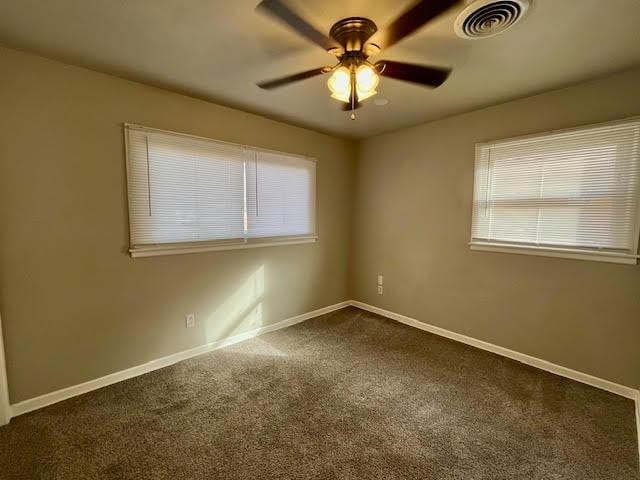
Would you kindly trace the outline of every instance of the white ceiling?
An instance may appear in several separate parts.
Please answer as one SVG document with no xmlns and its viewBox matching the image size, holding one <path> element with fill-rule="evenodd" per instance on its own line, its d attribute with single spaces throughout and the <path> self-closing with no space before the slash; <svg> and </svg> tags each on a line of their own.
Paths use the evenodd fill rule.
<svg viewBox="0 0 640 480">
<path fill-rule="evenodd" d="M 256 0 L 0 0 L 0 43 L 83 66 L 202 97 L 220 103 L 303 126 L 348 137 L 363 137 L 571 84 L 575 82 L 640 65 L 640 0 L 536 0 L 527 17 L 511 30 L 490 39 L 471 41 L 458 38 L 453 31 L 453 23 L 465 1 L 415 34 L 386 51 L 379 58 L 454 67 L 452 75 L 442 87 L 432 90 L 390 79 L 382 79 L 378 95 L 389 100 L 387 106 L 365 105 L 354 122 L 329 97 L 323 76 L 274 91 L 263 91 L 253 82 L 333 63 L 334 58 L 274 21 L 255 13 Z M 368 16 L 382 27 L 410 4 L 411 0 L 291 0 L 291 4 L 324 33 L 338 19 L 348 16 Z"/>
</svg>

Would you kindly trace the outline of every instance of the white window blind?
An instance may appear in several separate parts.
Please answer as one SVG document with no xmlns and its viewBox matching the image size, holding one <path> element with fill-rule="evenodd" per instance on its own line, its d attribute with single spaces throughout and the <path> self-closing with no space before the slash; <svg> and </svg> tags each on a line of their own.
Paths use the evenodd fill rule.
<svg viewBox="0 0 640 480">
<path fill-rule="evenodd" d="M 501 246 L 614 257 L 635 262 L 637 257 L 638 237 L 640 166 L 640 120 L 634 119 L 476 145 L 476 156 L 471 246 Z"/>
<path fill-rule="evenodd" d="M 247 163 L 247 237 L 272 237 L 284 234 L 289 235 L 306 235 L 314 232 L 315 218 L 314 214 L 315 194 L 315 165 L 313 161 L 287 155 L 255 150 L 253 161 Z"/>
<path fill-rule="evenodd" d="M 165 252 L 170 249 L 175 253 L 235 245 L 255 246 L 264 243 L 265 237 L 274 242 L 281 242 L 315 238 L 315 161 L 308 158 L 131 125 L 125 125 L 126 140 L 131 252 L 134 256 L 148 252 Z"/>
</svg>

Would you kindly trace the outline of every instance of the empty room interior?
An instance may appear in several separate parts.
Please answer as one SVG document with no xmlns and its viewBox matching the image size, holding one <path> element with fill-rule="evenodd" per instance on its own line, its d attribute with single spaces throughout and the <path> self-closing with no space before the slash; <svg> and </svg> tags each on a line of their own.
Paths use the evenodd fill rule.
<svg viewBox="0 0 640 480">
<path fill-rule="evenodd" d="M 201 479 L 640 480 L 640 0 L 0 0 L 0 480 L 197 480 Z"/>
</svg>

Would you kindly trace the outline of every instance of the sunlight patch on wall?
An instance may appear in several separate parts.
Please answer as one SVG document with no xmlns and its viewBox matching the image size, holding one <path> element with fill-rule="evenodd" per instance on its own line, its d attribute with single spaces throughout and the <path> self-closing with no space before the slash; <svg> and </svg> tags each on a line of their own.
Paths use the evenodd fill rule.
<svg viewBox="0 0 640 480">
<path fill-rule="evenodd" d="M 261 327 L 263 323 L 263 308 L 262 304 L 265 288 L 264 266 L 260 266 L 227 298 L 219 308 L 209 316 L 206 323 L 207 327 L 207 340 L 210 342 L 249 330 Z"/>
</svg>

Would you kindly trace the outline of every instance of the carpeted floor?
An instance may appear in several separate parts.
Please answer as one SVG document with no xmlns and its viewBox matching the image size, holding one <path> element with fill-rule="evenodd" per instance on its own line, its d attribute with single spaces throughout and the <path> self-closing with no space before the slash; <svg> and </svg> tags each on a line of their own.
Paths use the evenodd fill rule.
<svg viewBox="0 0 640 480">
<path fill-rule="evenodd" d="M 15 418 L 9 426 L 0 428 L 0 479 L 44 479 L 193 480 L 202 479 L 417 479 L 638 480 L 638 450 L 632 401 L 352 308 L 327 315 Z"/>
</svg>

